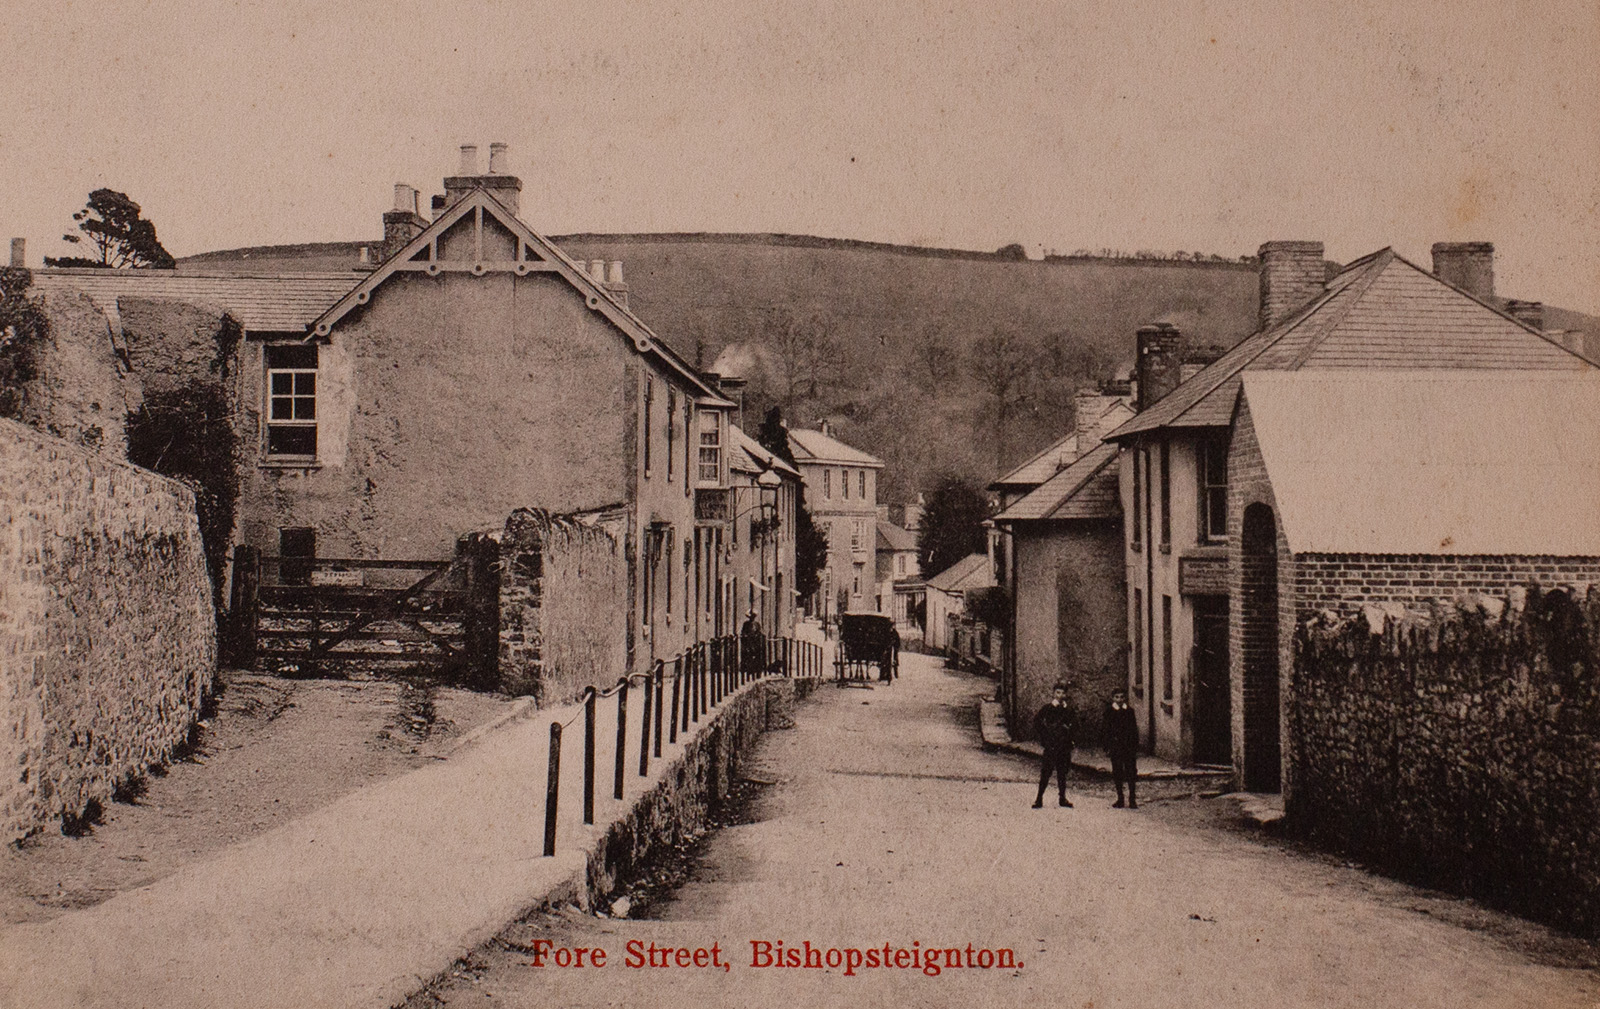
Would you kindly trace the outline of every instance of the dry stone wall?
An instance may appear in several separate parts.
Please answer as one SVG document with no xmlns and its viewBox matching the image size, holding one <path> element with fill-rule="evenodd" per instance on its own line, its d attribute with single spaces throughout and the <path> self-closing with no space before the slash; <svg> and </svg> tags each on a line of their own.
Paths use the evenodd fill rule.
<svg viewBox="0 0 1600 1009">
<path fill-rule="evenodd" d="M 587 685 L 604 689 L 626 670 L 627 584 L 619 521 L 554 516 L 539 510 L 521 509 L 511 515 L 500 538 L 500 688 L 508 692 L 535 695 L 541 705 L 563 704 L 575 698 Z"/>
<path fill-rule="evenodd" d="M 1297 829 L 1401 875 L 1475 897 L 1590 935 L 1600 935 L 1600 588 L 1545 591 L 1532 587 L 1512 590 L 1505 599 L 1474 595 L 1422 615 L 1398 604 L 1374 605 L 1350 619 L 1328 614 L 1300 625 L 1293 685 L 1295 790 L 1287 797 L 1288 822 Z"/>
<path fill-rule="evenodd" d="M 215 673 L 216 646 L 211 596 L 191 491 L 173 481 L 9 421 L 0 421 L 0 717 L 0 810 L 5 838 L 16 838 L 109 800 L 118 783 L 164 760 L 187 738 Z"/>
</svg>

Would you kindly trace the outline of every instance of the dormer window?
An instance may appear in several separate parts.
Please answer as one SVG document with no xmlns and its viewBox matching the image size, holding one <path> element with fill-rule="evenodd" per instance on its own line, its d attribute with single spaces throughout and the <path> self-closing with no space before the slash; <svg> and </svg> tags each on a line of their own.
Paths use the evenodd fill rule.
<svg viewBox="0 0 1600 1009">
<path fill-rule="evenodd" d="M 269 457 L 314 459 L 317 453 L 317 424 L 316 401 L 318 348 L 313 343 L 265 346 L 268 397 L 266 431 L 266 452 Z"/>
</svg>

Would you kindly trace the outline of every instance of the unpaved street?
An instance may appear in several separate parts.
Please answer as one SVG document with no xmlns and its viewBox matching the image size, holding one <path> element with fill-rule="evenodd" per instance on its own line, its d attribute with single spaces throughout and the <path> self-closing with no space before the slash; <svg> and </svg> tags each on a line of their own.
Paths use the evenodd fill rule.
<svg viewBox="0 0 1600 1009">
<path fill-rule="evenodd" d="M 724 827 L 706 845 L 687 883 L 643 920 L 603 919 L 574 912 L 534 915 L 433 990 L 415 995 L 410 1006 L 1022 1005 L 1120 1006 L 1587 1007 L 1600 1002 L 1597 976 L 1583 965 L 1585 947 L 1522 923 L 1207 823 L 1196 799 L 1160 797 L 1137 811 L 1112 809 L 1103 783 L 1076 790 L 1076 808 L 1031 810 L 1033 767 L 1023 759 L 980 751 L 972 712 L 986 682 L 937 668 L 934 660 L 908 654 L 900 683 L 870 691 L 824 687 L 798 711 L 796 730 L 770 733 L 746 775 L 775 782 L 752 804 L 750 822 Z M 753 942 L 843 950 L 906 963 L 929 947 L 972 952 L 1013 950 L 1019 969 L 885 967 L 856 969 L 752 968 Z M 557 949 L 605 949 L 605 966 L 557 967 Z M 646 962 L 653 942 L 670 966 L 628 966 L 630 941 Z M 1433 912 L 1442 905 L 1465 908 L 1452 918 Z M 532 967 L 534 948 L 550 952 Z"/>
</svg>

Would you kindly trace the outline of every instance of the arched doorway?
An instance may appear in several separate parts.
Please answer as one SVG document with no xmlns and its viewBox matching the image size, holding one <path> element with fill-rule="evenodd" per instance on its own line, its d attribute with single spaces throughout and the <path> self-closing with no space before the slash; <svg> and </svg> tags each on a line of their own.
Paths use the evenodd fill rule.
<svg viewBox="0 0 1600 1009">
<path fill-rule="evenodd" d="M 1241 529 L 1242 551 L 1241 567 L 1242 583 L 1241 603 L 1243 679 L 1243 716 L 1244 784 L 1248 791 L 1274 792 L 1280 788 L 1278 559 L 1275 517 L 1271 507 L 1256 502 L 1245 509 Z"/>
</svg>

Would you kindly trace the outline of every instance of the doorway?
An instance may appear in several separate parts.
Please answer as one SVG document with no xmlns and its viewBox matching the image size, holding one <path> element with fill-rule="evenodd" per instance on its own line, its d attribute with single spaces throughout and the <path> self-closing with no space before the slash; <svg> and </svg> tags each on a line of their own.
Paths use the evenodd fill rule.
<svg viewBox="0 0 1600 1009">
<path fill-rule="evenodd" d="M 1278 566 L 1275 518 L 1271 507 L 1258 503 L 1246 507 L 1242 520 L 1241 607 L 1243 676 L 1244 782 L 1247 791 L 1276 792 L 1280 787 L 1280 742 Z"/>
<path fill-rule="evenodd" d="M 1193 762 L 1203 764 L 1227 765 L 1232 762 L 1231 703 L 1229 676 L 1228 597 L 1209 595 L 1193 597 L 1194 623 L 1192 660 L 1193 718 Z"/>
</svg>

